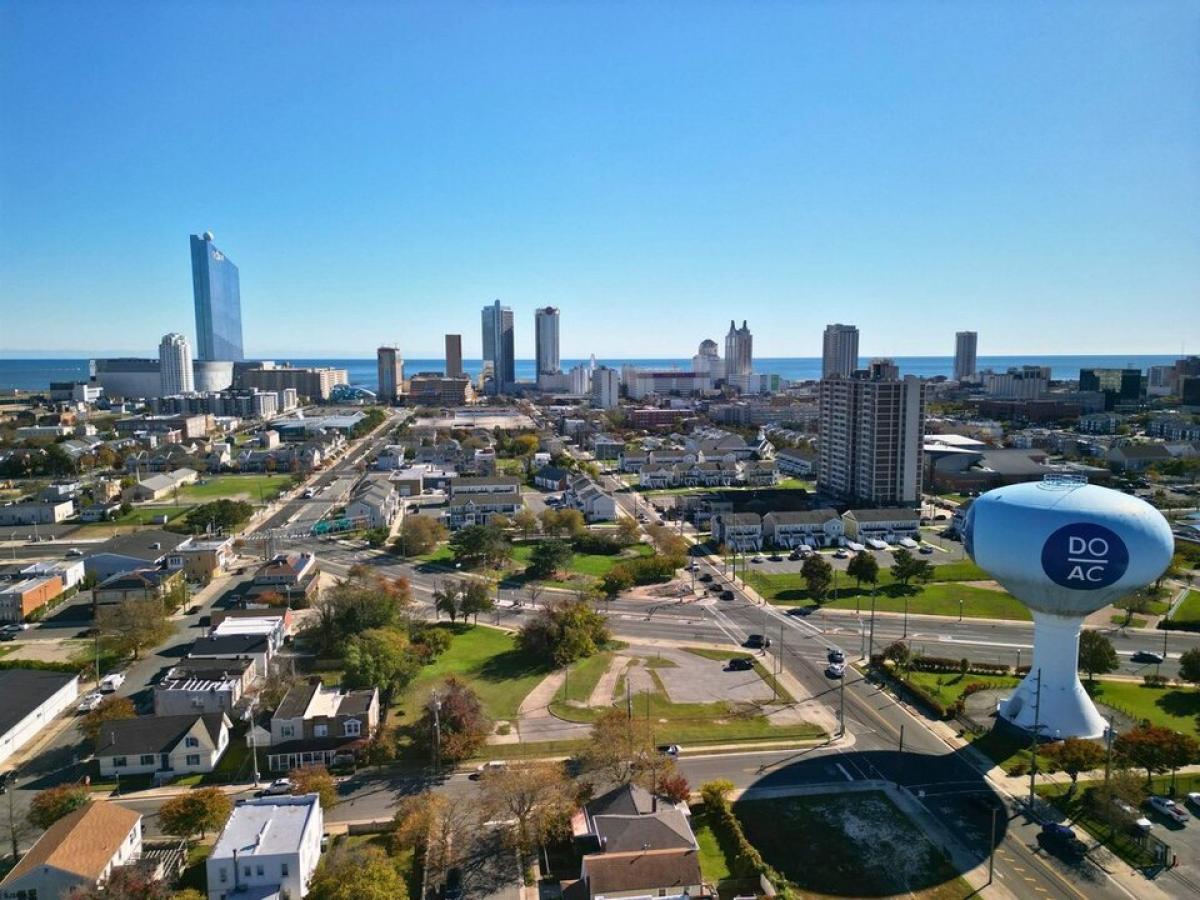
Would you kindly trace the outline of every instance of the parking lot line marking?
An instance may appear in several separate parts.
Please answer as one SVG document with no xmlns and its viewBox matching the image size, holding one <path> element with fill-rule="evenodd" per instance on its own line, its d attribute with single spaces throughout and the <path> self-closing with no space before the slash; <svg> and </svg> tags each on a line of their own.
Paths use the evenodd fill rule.
<svg viewBox="0 0 1200 900">
<path fill-rule="evenodd" d="M 845 768 L 839 763 L 835 763 L 836 768 L 840 771 L 847 780 L 848 781 L 853 781 L 855 780 Z"/>
</svg>

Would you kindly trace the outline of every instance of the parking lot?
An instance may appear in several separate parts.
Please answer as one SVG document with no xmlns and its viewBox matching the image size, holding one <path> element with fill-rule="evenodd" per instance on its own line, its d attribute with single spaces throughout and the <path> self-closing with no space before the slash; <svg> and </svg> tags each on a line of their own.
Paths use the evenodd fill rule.
<svg viewBox="0 0 1200 900">
<path fill-rule="evenodd" d="M 965 553 L 961 543 L 940 537 L 939 529 L 922 529 L 921 542 L 933 549 L 931 553 L 919 555 L 936 566 L 965 559 Z M 765 550 L 758 553 L 749 554 L 750 560 L 747 565 L 753 571 L 759 571 L 765 574 L 799 574 L 803 566 L 803 559 L 789 560 L 789 552 Z M 819 552 L 836 570 L 844 572 L 853 553 L 847 549 L 844 558 L 838 558 L 833 549 L 824 549 Z M 893 550 L 868 550 L 864 551 L 873 555 L 882 570 L 894 564 Z M 762 562 L 753 562 L 760 557 Z"/>
</svg>

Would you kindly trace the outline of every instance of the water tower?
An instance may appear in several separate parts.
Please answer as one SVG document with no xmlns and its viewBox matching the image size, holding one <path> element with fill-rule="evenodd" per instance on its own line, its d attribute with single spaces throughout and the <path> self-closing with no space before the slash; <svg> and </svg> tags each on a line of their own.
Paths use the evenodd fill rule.
<svg viewBox="0 0 1200 900">
<path fill-rule="evenodd" d="M 1034 621 L 1034 652 L 1031 671 L 1008 700 L 1001 703 L 1000 717 L 1026 730 L 1034 730 L 1046 738 L 1099 737 L 1107 726 L 1081 684 L 1077 674 L 1078 642 L 1084 617 L 1151 583 L 1165 570 L 1173 553 L 1173 538 L 1168 523 L 1160 513 L 1141 499 L 1070 476 L 1051 476 L 1042 481 L 996 488 L 973 501 L 962 533 L 965 548 L 977 563 L 1031 610 Z"/>
</svg>

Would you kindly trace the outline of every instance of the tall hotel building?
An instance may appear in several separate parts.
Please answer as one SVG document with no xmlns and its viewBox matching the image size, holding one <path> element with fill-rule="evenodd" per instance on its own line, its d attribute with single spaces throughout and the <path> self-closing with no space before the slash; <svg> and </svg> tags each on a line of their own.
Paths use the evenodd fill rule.
<svg viewBox="0 0 1200 900">
<path fill-rule="evenodd" d="M 237 266 L 214 245 L 212 232 L 206 232 L 202 235 L 190 235 L 197 341 L 197 359 L 205 360 L 240 361 L 244 359 L 240 300 L 239 274 Z"/>
</svg>

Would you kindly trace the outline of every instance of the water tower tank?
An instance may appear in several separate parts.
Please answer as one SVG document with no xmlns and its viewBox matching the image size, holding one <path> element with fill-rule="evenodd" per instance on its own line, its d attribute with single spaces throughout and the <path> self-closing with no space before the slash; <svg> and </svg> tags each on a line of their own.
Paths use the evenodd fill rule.
<svg viewBox="0 0 1200 900">
<path fill-rule="evenodd" d="M 992 490 L 975 500 L 968 511 L 962 541 L 975 562 L 1032 611 L 1034 622 L 1034 653 L 1031 671 L 1001 708 L 1000 716 L 1025 730 L 1035 729 L 1046 738 L 1099 737 L 1106 725 L 1078 679 L 1077 667 L 1079 635 L 1084 617 L 1153 582 L 1166 568 L 1173 553 L 1173 538 L 1167 521 L 1155 508 L 1135 497 L 1072 477 L 1054 475 L 1041 482 L 1024 483 Z"/>
</svg>

